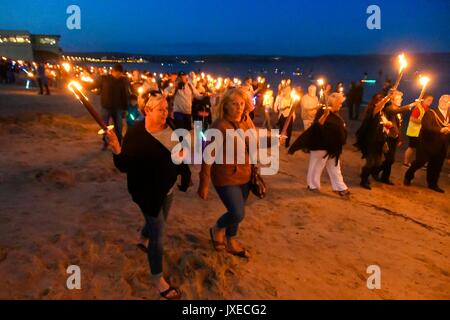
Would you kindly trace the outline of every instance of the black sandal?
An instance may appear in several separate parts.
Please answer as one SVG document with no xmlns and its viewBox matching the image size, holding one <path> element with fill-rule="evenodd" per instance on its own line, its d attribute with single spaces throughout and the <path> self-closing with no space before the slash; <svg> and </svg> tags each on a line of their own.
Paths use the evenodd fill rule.
<svg viewBox="0 0 450 320">
<path fill-rule="evenodd" d="M 213 248 L 217 251 L 223 251 L 225 248 L 225 243 L 221 242 L 215 240 L 214 236 L 214 232 L 213 228 L 211 228 L 209 229 L 210 233 L 211 242 L 213 246 Z"/>
<path fill-rule="evenodd" d="M 160 292 L 160 296 L 165 299 L 168 300 L 180 300 L 182 293 L 180 289 L 170 286 L 169 287 L 166 291 Z M 168 297 L 169 293 L 173 292 L 174 290 L 177 294 L 174 296 Z"/>
</svg>

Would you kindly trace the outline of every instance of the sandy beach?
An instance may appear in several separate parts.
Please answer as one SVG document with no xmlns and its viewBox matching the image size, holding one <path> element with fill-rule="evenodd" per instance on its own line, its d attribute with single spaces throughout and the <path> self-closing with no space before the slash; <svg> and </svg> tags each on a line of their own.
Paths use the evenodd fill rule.
<svg viewBox="0 0 450 320">
<path fill-rule="evenodd" d="M 396 187 L 374 183 L 372 192 L 359 188 L 359 173 L 363 160 L 353 146 L 354 133 L 350 137 L 342 158 L 343 173 L 352 193 L 350 200 L 343 200 L 331 191 L 328 177 L 324 173 L 322 191 L 319 195 L 306 190 L 307 155 L 300 152 L 290 157 L 282 146 L 279 174 L 265 178 L 271 190 L 263 201 L 250 196 L 244 221 L 240 230 L 240 240 L 251 250 L 252 258 L 247 261 L 213 250 L 209 241 L 208 229 L 225 210 L 211 186 L 209 200 L 203 201 L 196 194 L 199 166 L 192 166 L 194 185 L 187 193 L 177 192 L 169 219 L 165 258 L 165 273 L 184 291 L 184 299 L 450 299 L 450 165 L 446 162 L 439 182 L 447 194 L 438 194 L 426 188 L 425 171 L 420 169 L 412 187 L 403 187 L 402 182 L 405 169 L 399 160 L 394 166 L 393 177 Z M 0 299 L 159 299 L 159 294 L 149 285 L 149 269 L 146 255 L 136 247 L 143 218 L 139 209 L 131 200 L 126 188 L 126 177 L 114 168 L 110 151 L 102 151 L 96 125 L 70 93 L 63 89 L 55 90 L 51 96 L 38 96 L 34 90 L 26 90 L 22 87 L 0 85 Z M 66 268 L 73 264 L 81 267 L 81 290 L 68 290 Z M 381 290 L 369 290 L 366 285 L 368 265 L 378 265 L 381 269 Z M 352 122 L 349 127 L 353 133 L 360 123 Z M 98 108 L 98 96 L 90 95 Z M 403 156 L 403 147 L 397 159 Z"/>
</svg>

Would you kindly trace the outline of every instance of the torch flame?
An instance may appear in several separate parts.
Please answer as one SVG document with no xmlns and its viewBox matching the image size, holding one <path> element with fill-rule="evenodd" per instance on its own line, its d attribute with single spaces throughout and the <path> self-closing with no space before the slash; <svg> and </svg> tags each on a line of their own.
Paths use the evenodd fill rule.
<svg viewBox="0 0 450 320">
<path fill-rule="evenodd" d="M 419 79 L 420 84 L 424 87 L 427 85 L 430 80 L 430 78 L 426 76 L 420 76 L 420 81 Z"/>
<path fill-rule="evenodd" d="M 398 57 L 400 68 L 399 72 L 401 72 L 406 68 L 408 64 L 407 65 L 407 61 L 404 54 L 403 53 L 398 56 Z"/>
<path fill-rule="evenodd" d="M 324 79 L 321 78 L 317 80 L 318 85 L 321 87 L 324 85 Z"/>
<path fill-rule="evenodd" d="M 27 74 L 27 77 L 32 78 L 34 77 L 34 74 L 33 73 L 28 71 L 25 69 L 22 70 Z"/>
<path fill-rule="evenodd" d="M 263 104 L 264 106 L 268 106 L 270 103 L 271 99 L 273 95 L 273 92 L 270 90 L 269 90 L 264 94 L 263 99 Z"/>
<path fill-rule="evenodd" d="M 80 79 L 82 80 L 80 81 L 87 82 L 94 82 L 94 80 L 89 76 L 82 75 Z"/>
<path fill-rule="evenodd" d="M 76 89 L 79 93 L 83 95 L 83 96 L 86 100 L 90 100 L 83 94 L 82 90 L 83 88 L 79 82 L 75 81 L 71 81 L 68 85 L 69 90 L 72 91 L 77 98 L 77 99 L 81 99 L 75 90 Z"/>
<path fill-rule="evenodd" d="M 292 102 L 296 102 L 300 100 L 300 97 L 295 90 L 292 90 L 291 93 L 291 99 L 294 101 Z"/>
<path fill-rule="evenodd" d="M 66 72 L 69 72 L 71 69 L 71 65 L 69 63 L 65 62 L 63 63 L 62 64 L 62 65 Z"/>
</svg>

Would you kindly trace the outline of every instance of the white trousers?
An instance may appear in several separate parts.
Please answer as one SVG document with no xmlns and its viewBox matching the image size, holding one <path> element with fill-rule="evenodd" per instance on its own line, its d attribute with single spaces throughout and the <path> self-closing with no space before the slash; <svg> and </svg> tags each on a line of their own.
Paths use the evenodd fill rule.
<svg viewBox="0 0 450 320">
<path fill-rule="evenodd" d="M 322 173 L 324 168 L 326 167 L 329 176 L 333 191 L 343 191 L 348 189 L 348 188 L 343 179 L 340 166 L 340 160 L 336 167 L 336 158 L 331 159 L 327 156 L 325 157 L 327 151 L 321 150 L 317 151 L 311 151 L 310 153 L 309 166 L 307 176 L 307 180 L 308 186 L 312 189 L 320 189 L 321 184 L 320 182 Z"/>
</svg>

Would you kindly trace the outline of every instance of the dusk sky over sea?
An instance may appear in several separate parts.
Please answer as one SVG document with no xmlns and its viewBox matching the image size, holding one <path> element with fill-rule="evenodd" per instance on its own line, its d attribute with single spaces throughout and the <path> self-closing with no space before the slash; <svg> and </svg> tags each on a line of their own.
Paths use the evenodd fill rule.
<svg viewBox="0 0 450 320">
<path fill-rule="evenodd" d="M 414 52 L 450 52 L 450 24 L 448 18 L 450 11 L 450 0 L 379 1 L 352 0 L 348 1 L 300 1 L 296 0 L 276 1 L 272 0 L 254 1 L 223 0 L 151 1 L 142 2 L 132 1 L 96 1 L 78 0 L 74 1 L 2 1 L 0 5 L 0 29 L 28 30 L 32 33 L 61 34 L 61 45 L 64 51 L 109 52 L 122 52 L 146 54 L 242 54 L 303 56 L 333 54 L 393 53 L 402 50 Z M 381 8 L 381 30 L 370 30 L 366 27 L 367 7 L 374 4 Z M 81 30 L 69 30 L 66 25 L 68 5 L 77 4 L 81 10 Z"/>
</svg>

